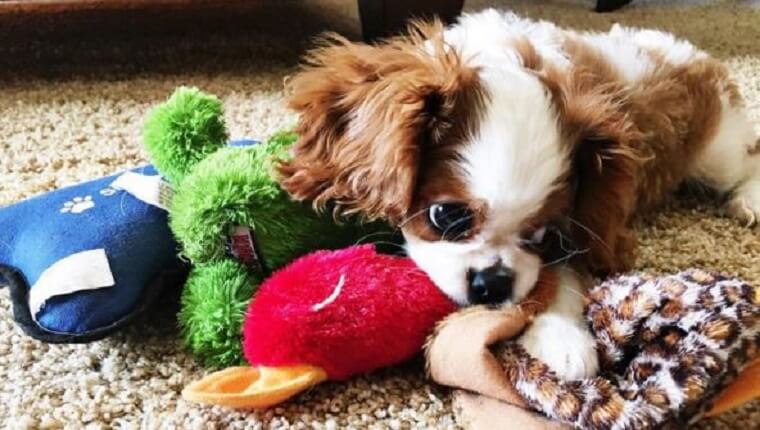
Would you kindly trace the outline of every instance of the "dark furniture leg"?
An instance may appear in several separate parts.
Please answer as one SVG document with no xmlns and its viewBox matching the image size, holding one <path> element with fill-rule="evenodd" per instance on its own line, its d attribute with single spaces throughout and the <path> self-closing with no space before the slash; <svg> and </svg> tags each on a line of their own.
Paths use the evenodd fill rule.
<svg viewBox="0 0 760 430">
<path fill-rule="evenodd" d="M 403 29 L 409 18 L 439 16 L 445 23 L 451 23 L 460 13 L 464 4 L 464 0 L 358 0 L 359 10 L 363 36 L 366 41 L 371 41 L 379 37 L 387 36 Z"/>
<path fill-rule="evenodd" d="M 632 2 L 632 0 L 597 0 L 597 2 L 595 10 L 598 12 L 610 12 L 619 9 L 628 4 Z"/>
</svg>

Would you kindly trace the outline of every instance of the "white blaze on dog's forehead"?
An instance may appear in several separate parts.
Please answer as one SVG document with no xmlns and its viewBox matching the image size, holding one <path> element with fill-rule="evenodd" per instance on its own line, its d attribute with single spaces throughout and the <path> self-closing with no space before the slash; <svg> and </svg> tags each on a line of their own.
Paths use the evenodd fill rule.
<svg viewBox="0 0 760 430">
<path fill-rule="evenodd" d="M 474 134 L 464 145 L 461 154 L 469 192 L 477 198 L 484 200 L 489 208 L 489 222 L 511 222 L 513 227 L 540 209 L 556 185 L 557 180 L 564 175 L 569 167 L 569 155 L 566 146 L 562 144 L 557 115 L 549 95 L 541 82 L 524 70 L 511 67 L 485 69 L 481 70 L 481 78 L 489 95 L 483 117 Z M 500 214 L 501 220 L 491 219 L 493 213 Z"/>
<path fill-rule="evenodd" d="M 491 211 L 511 216 L 498 219 L 502 224 L 511 221 L 516 225 L 540 208 L 553 189 L 558 178 L 562 176 L 569 166 L 569 154 L 561 142 L 557 115 L 550 96 L 542 83 L 529 71 L 522 67 L 522 60 L 516 50 L 510 48 L 510 42 L 527 38 L 542 58 L 558 67 L 566 67 L 569 63 L 562 46 L 566 33 L 551 22 L 524 19 L 512 13 L 490 9 L 478 13 L 462 15 L 457 24 L 444 31 L 446 44 L 454 48 L 469 65 L 477 67 L 480 79 L 487 94 L 485 112 L 473 135 L 468 138 L 462 151 L 462 170 L 467 178 L 469 191 L 476 197 L 486 201 Z M 492 226 L 501 231 L 515 226 Z"/>
<path fill-rule="evenodd" d="M 470 192 L 487 202 L 492 209 L 501 213 L 517 214 L 519 219 L 526 217 L 539 208 L 552 190 L 555 182 L 568 168 L 568 155 L 561 142 L 557 117 L 551 98 L 543 84 L 529 71 L 523 68 L 518 53 L 509 47 L 509 42 L 526 36 L 543 57 L 560 66 L 568 63 L 561 49 L 562 31 L 553 24 L 522 19 L 513 14 L 488 10 L 477 14 L 465 15 L 458 24 L 446 32 L 446 40 L 479 68 L 479 76 L 487 94 L 485 111 L 480 123 L 462 151 L 464 171 L 467 177 Z"/>
</svg>

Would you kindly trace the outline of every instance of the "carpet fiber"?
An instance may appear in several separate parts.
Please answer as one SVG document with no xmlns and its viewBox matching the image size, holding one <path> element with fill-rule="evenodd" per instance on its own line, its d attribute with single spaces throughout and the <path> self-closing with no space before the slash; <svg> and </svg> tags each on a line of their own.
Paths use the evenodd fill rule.
<svg viewBox="0 0 760 430">
<path fill-rule="evenodd" d="M 283 105 L 282 81 L 296 68 L 298 56 L 318 29 L 329 28 L 357 35 L 355 2 L 333 0 L 321 2 L 286 1 L 265 11 L 248 27 L 191 39 L 175 35 L 101 40 L 69 38 L 48 42 L 22 40 L 12 43 L 0 33 L 0 38 L 0 132 L 0 205 L 138 164 L 145 156 L 140 147 L 141 124 L 146 110 L 166 97 L 178 84 L 196 85 L 223 98 L 232 137 L 262 137 L 295 120 Z M 0 428 L 177 428 L 181 429 L 238 428 L 456 428 L 447 391 L 426 383 L 418 362 L 342 384 L 326 384 L 279 408 L 264 412 L 238 413 L 185 403 L 178 397 L 183 386 L 204 373 L 179 344 L 173 306 L 166 300 L 128 329 L 108 339 L 86 345 L 48 345 L 28 339 L 13 323 L 6 289 L 0 292 Z M 639 6 L 606 16 L 589 13 L 591 1 L 563 0 L 544 2 L 472 1 L 465 6 L 473 11 L 489 5 L 503 6 L 579 28 L 607 29 L 613 22 L 663 28 L 684 36 L 728 62 L 746 96 L 753 118 L 760 121 L 760 11 L 748 2 L 644 2 Z M 668 204 L 664 211 L 640 222 L 641 242 L 639 268 L 654 272 L 676 271 L 694 265 L 736 273 L 755 284 L 760 283 L 760 232 L 745 230 L 722 216 L 705 197 L 686 194 Z M 704 429 L 753 428 L 760 427 L 760 401 L 697 426 Z"/>
</svg>

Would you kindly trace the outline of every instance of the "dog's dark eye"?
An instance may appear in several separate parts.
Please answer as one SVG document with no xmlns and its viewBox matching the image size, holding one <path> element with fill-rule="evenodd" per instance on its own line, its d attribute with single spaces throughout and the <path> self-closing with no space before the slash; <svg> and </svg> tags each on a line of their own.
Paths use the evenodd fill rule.
<svg viewBox="0 0 760 430">
<path fill-rule="evenodd" d="M 521 238 L 521 243 L 524 248 L 540 255 L 545 264 L 552 264 L 565 261 L 575 255 L 585 252 L 577 247 L 568 234 L 563 232 L 557 225 L 550 224 L 543 227 L 525 232 Z"/>
<path fill-rule="evenodd" d="M 542 227 L 523 233 L 521 242 L 523 246 L 536 252 L 540 252 L 544 249 L 547 242 L 551 233 L 546 225 Z"/>
<path fill-rule="evenodd" d="M 542 227 L 537 229 L 532 232 L 528 240 L 532 243 L 542 243 L 546 236 L 547 228 L 548 227 L 544 226 Z"/>
<path fill-rule="evenodd" d="M 467 205 L 459 203 L 438 203 L 431 205 L 428 209 L 428 220 L 431 227 L 441 234 L 442 239 L 455 241 L 463 238 L 473 228 L 473 214 Z"/>
</svg>

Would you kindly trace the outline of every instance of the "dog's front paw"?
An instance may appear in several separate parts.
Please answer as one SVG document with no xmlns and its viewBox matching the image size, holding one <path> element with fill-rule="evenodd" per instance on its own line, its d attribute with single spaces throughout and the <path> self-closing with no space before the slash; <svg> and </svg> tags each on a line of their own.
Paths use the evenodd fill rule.
<svg viewBox="0 0 760 430">
<path fill-rule="evenodd" d="M 537 317 L 532 324 L 518 340 L 519 344 L 532 356 L 542 361 L 560 377 L 565 380 L 581 379 L 595 376 L 598 370 L 598 358 L 595 346 L 595 341 L 585 326 L 576 320 L 565 316 L 553 314 L 544 314 Z"/>
</svg>

